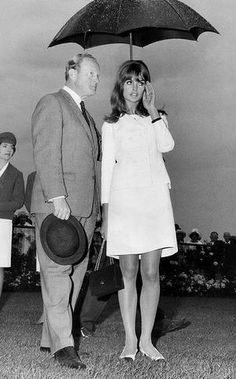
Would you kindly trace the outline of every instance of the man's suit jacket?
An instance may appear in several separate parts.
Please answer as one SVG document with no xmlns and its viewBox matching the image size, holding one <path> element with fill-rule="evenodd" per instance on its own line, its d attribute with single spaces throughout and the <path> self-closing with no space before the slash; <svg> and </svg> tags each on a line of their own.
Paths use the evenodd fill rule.
<svg viewBox="0 0 236 379">
<path fill-rule="evenodd" d="M 24 202 L 24 183 L 23 174 L 19 170 L 9 163 L 8 167 L 0 178 L 0 218 L 8 219 L 12 219 L 15 211 L 23 206 Z"/>
<path fill-rule="evenodd" d="M 51 213 L 54 209 L 52 204 L 47 200 L 63 195 L 65 196 L 70 207 L 72 214 L 76 216 L 87 217 L 91 214 L 94 198 L 94 192 L 97 197 L 97 189 L 98 183 L 96 169 L 97 171 L 97 161 L 99 152 L 98 137 L 94 121 L 88 113 L 90 128 L 87 124 L 79 108 L 72 98 L 66 91 L 62 89 L 58 92 L 44 96 L 37 105 L 32 117 L 32 132 L 34 159 L 36 168 L 36 174 L 32 193 L 31 208 L 31 213 Z"/>
</svg>

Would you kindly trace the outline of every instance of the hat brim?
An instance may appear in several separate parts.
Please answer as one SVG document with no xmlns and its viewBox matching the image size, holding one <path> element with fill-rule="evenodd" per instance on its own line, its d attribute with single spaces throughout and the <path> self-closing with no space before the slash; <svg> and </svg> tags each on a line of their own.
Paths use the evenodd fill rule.
<svg viewBox="0 0 236 379">
<path fill-rule="evenodd" d="M 45 252 L 50 259 L 56 263 L 62 265 L 73 265 L 81 262 L 85 257 L 87 253 L 87 248 L 88 244 L 87 241 L 87 237 L 84 229 L 80 222 L 73 216 L 71 214 L 68 220 L 62 220 L 58 218 L 52 214 L 51 214 L 46 217 L 42 223 L 40 231 L 40 238 L 42 246 Z M 48 240 L 47 236 L 50 228 L 55 222 L 60 223 L 66 223 L 68 227 L 70 227 L 76 230 L 78 242 L 78 246 L 75 251 L 73 251 L 71 255 L 62 256 L 57 254 L 56 247 L 49 246 Z M 57 243 L 61 243 L 58 240 Z"/>
</svg>

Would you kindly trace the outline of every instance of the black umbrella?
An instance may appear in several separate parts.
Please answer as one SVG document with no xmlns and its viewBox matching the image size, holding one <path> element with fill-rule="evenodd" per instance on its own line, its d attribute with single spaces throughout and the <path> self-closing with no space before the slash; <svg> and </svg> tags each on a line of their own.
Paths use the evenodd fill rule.
<svg viewBox="0 0 236 379">
<path fill-rule="evenodd" d="M 130 59 L 132 59 L 132 45 L 143 47 L 156 41 L 175 38 L 193 40 L 197 40 L 200 34 L 207 31 L 219 33 L 214 27 L 194 10 L 180 1 L 176 0 L 94 0 L 72 16 L 56 35 L 50 44 L 49 47 L 64 43 L 73 42 L 77 43 L 85 49 L 101 45 L 115 43 L 123 43 L 130 44 Z"/>
</svg>

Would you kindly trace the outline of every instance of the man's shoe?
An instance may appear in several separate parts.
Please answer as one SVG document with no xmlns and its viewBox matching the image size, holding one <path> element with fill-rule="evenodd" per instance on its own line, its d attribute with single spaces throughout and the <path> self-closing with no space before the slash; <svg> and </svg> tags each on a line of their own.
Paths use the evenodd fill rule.
<svg viewBox="0 0 236 379">
<path fill-rule="evenodd" d="M 171 332 L 183 329 L 187 327 L 192 323 L 184 318 L 179 320 L 171 319 L 164 318 L 160 323 L 158 326 L 158 328 L 156 330 L 158 334 L 159 335 L 161 336 Z"/>
<path fill-rule="evenodd" d="M 75 349 L 73 346 L 67 346 L 69 347 L 65 347 L 59 350 L 54 353 L 54 357 L 58 362 L 61 366 L 70 368 L 79 369 L 85 369 L 86 367 L 86 365 L 82 362 Z"/>
<path fill-rule="evenodd" d="M 94 331 L 92 330 L 90 330 L 85 327 L 81 327 L 80 332 L 81 336 L 84 338 L 89 338 L 93 336 L 94 335 Z"/>
<path fill-rule="evenodd" d="M 40 346 L 40 351 L 43 352 L 50 353 L 51 351 L 50 347 L 48 347 Z"/>
</svg>

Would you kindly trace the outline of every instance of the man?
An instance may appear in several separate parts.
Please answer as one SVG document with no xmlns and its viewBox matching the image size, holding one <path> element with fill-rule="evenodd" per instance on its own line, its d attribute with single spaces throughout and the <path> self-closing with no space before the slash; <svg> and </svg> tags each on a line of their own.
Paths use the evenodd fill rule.
<svg viewBox="0 0 236 379">
<path fill-rule="evenodd" d="M 44 307 L 44 318 L 41 345 L 41 350 L 50 350 L 56 360 L 63 366 L 82 370 L 86 367 L 75 350 L 72 332 L 72 314 L 81 286 L 87 268 L 88 256 L 78 265 L 60 265 L 51 260 L 42 248 L 39 234 L 41 225 L 46 216 L 51 213 L 63 220 L 67 220 L 71 214 L 77 218 L 84 227 L 87 237 L 89 246 L 92 238 L 99 209 L 97 170 L 97 162 L 99 151 L 98 136 L 93 119 L 84 107 L 83 99 L 95 95 L 99 81 L 100 69 L 96 60 L 91 54 L 78 54 L 67 63 L 65 71 L 65 86 L 57 92 L 44 96 L 37 105 L 32 117 L 32 130 L 33 150 L 36 170 L 31 201 L 31 212 L 35 214 L 37 253 L 40 265 L 41 285 Z"/>
<path fill-rule="evenodd" d="M 219 240 L 219 236 L 217 232 L 215 231 L 214 231 L 210 233 L 210 241 L 207 245 L 208 258 L 206 261 L 207 265 L 206 270 L 210 279 L 213 278 L 215 279 L 217 274 L 222 274 L 222 267 L 224 259 L 224 242 L 221 240 Z"/>
<path fill-rule="evenodd" d="M 231 235 L 229 232 L 224 232 L 223 236 L 224 240 L 224 254 L 223 271 L 224 275 L 231 281 L 235 281 L 236 277 L 236 237 Z"/>
<path fill-rule="evenodd" d="M 224 232 L 223 235 L 223 237 L 225 245 L 230 245 L 231 243 L 231 234 L 228 232 Z"/>
</svg>

